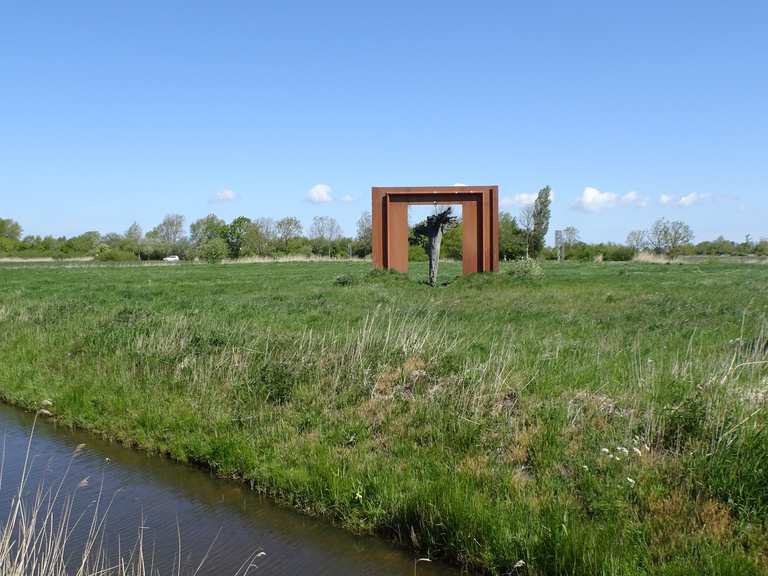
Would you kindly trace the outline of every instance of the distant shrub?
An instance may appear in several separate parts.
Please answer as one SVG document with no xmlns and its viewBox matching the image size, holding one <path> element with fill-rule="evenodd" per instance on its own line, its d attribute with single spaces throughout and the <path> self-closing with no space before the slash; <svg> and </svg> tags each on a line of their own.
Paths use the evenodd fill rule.
<svg viewBox="0 0 768 576">
<path fill-rule="evenodd" d="M 512 278 L 532 280 L 537 280 L 543 278 L 544 274 L 544 270 L 538 261 L 534 259 L 521 259 L 512 262 L 508 272 Z"/>
<path fill-rule="evenodd" d="M 137 255 L 131 252 L 117 249 L 107 249 L 99 252 L 99 254 L 95 256 L 95 260 L 107 262 L 119 262 L 138 261 Z"/>
<path fill-rule="evenodd" d="M 355 279 L 352 275 L 348 274 L 343 274 L 336 276 L 334 284 L 338 286 L 350 286 L 355 283 Z"/>
<path fill-rule="evenodd" d="M 409 246 L 408 257 L 409 261 L 428 261 L 428 255 L 425 249 L 422 245 L 418 244 L 410 244 Z"/>
<path fill-rule="evenodd" d="M 214 238 L 207 241 L 201 246 L 199 251 L 200 257 L 207 261 L 209 263 L 219 263 L 228 254 L 228 248 L 226 242 L 221 238 Z"/>
</svg>

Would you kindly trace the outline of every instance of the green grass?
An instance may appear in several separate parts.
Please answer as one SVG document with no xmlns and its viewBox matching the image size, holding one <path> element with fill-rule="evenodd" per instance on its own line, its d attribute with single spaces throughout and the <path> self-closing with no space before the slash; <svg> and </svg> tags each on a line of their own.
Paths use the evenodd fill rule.
<svg viewBox="0 0 768 576">
<path fill-rule="evenodd" d="M 542 279 L 528 280 L 507 274 L 458 277 L 459 263 L 443 263 L 440 287 L 425 286 L 426 267 L 415 266 L 410 279 L 394 274 L 368 274 L 369 264 L 323 262 L 159 267 L 0 267 L 0 396 L 30 409 L 50 398 L 56 419 L 186 461 L 201 462 L 305 511 L 332 519 L 356 532 L 377 532 L 429 554 L 493 573 L 566 574 L 759 574 L 768 571 L 768 267 L 759 265 L 551 264 Z"/>
</svg>

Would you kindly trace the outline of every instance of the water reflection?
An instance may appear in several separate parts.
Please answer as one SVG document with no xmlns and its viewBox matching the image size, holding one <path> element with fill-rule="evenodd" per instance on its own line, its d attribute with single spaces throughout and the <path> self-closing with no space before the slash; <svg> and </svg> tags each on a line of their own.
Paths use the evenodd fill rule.
<svg viewBox="0 0 768 576">
<path fill-rule="evenodd" d="M 328 524 L 285 509 L 252 492 L 240 484 L 215 478 L 209 472 L 106 442 L 84 433 L 57 427 L 49 422 L 38 420 L 29 468 L 30 491 L 40 484 L 55 485 L 70 466 L 62 487 L 65 493 L 74 493 L 73 516 L 90 517 L 100 494 L 110 503 L 105 540 L 107 550 L 129 550 L 134 545 L 139 528 L 143 531 L 145 548 L 162 574 L 174 570 L 181 538 L 181 564 L 190 574 L 207 557 L 198 575 L 224 575 L 236 573 L 251 556 L 253 563 L 247 574 L 300 575 L 413 575 L 414 556 L 375 538 L 355 537 Z M 0 518 L 6 518 L 12 496 L 21 477 L 33 417 L 12 408 L 0 405 L 0 432 L 5 436 L 5 455 L 2 488 L 0 492 Z M 442 565 L 422 563 L 418 568 L 418 575 L 450 575 L 458 572 Z M 74 532 L 72 542 L 77 546 L 86 541 L 87 521 Z M 82 443 L 78 456 L 71 456 Z"/>
</svg>

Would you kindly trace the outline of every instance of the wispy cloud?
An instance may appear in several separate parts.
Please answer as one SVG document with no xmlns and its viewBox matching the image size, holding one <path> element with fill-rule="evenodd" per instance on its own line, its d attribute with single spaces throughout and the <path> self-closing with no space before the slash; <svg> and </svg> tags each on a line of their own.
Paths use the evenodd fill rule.
<svg viewBox="0 0 768 576">
<path fill-rule="evenodd" d="M 647 206 L 647 199 L 635 191 L 631 191 L 623 195 L 611 192 L 605 192 L 593 187 L 586 187 L 583 191 L 581 197 L 578 198 L 573 207 L 578 210 L 589 212 L 595 212 L 619 206 L 630 206 L 643 207 Z"/>
<path fill-rule="evenodd" d="M 710 194 L 702 194 L 695 192 L 693 192 L 682 196 L 678 196 L 666 194 L 661 194 L 658 201 L 663 205 L 669 205 L 683 207 L 689 207 L 702 202 L 710 198 Z"/>
<path fill-rule="evenodd" d="M 348 194 L 342 196 L 339 200 L 344 203 L 351 203 L 354 201 L 354 197 Z"/>
<path fill-rule="evenodd" d="M 708 198 L 708 195 L 700 194 L 694 192 L 681 197 L 677 202 L 679 206 L 687 207 L 699 203 Z"/>
<path fill-rule="evenodd" d="M 500 203 L 502 207 L 509 208 L 523 208 L 533 204 L 536 200 L 538 193 L 519 193 L 512 196 L 506 196 L 501 199 Z M 550 200 L 555 201 L 555 193 L 550 191 Z"/>
<path fill-rule="evenodd" d="M 646 207 L 648 203 L 647 198 L 635 191 L 631 191 L 621 197 L 621 203 L 624 205 L 630 205 L 640 207 Z"/>
<path fill-rule="evenodd" d="M 330 186 L 326 184 L 316 184 L 306 193 L 306 198 L 309 202 L 317 204 L 325 203 L 329 203 L 333 201 L 331 193 L 332 190 Z"/>
<path fill-rule="evenodd" d="M 235 200 L 237 196 L 231 189 L 224 189 L 215 193 L 211 198 L 211 202 L 221 203 L 225 202 L 229 202 Z"/>
</svg>

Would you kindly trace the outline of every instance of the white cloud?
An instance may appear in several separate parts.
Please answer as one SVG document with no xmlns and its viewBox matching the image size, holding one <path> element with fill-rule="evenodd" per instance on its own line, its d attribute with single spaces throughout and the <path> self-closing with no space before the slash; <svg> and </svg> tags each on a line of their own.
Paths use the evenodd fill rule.
<svg viewBox="0 0 768 576">
<path fill-rule="evenodd" d="M 513 207 L 521 208 L 532 204 L 536 201 L 537 193 L 520 193 L 513 196 L 506 196 L 502 198 L 501 205 L 508 208 Z"/>
<path fill-rule="evenodd" d="M 455 182 L 453 186 L 466 186 L 466 184 L 461 182 L 457 182 L 456 184 Z"/>
<path fill-rule="evenodd" d="M 224 189 L 215 193 L 212 199 L 213 202 L 227 202 L 235 200 L 236 194 L 232 190 L 228 189 Z"/>
<path fill-rule="evenodd" d="M 711 197 L 709 194 L 701 194 L 693 192 L 686 195 L 679 197 L 673 195 L 663 194 L 659 197 L 659 202 L 663 205 L 672 205 L 682 207 L 689 207 L 699 203 Z"/>
<path fill-rule="evenodd" d="M 619 206 L 626 206 L 643 207 L 647 206 L 647 198 L 635 191 L 631 191 L 621 196 L 612 192 L 603 192 L 593 187 L 586 187 L 581 196 L 574 205 L 576 209 L 589 212 L 594 212 Z"/>
<path fill-rule="evenodd" d="M 306 198 L 309 202 L 318 204 L 321 203 L 328 203 L 333 201 L 333 197 L 331 195 L 332 188 L 326 184 L 315 184 L 307 193 Z"/>
<path fill-rule="evenodd" d="M 340 198 L 340 201 L 344 203 L 350 203 L 354 201 L 354 199 L 351 195 L 347 194 Z"/>
<path fill-rule="evenodd" d="M 538 195 L 537 193 L 519 193 L 512 196 L 504 196 L 500 201 L 500 205 L 505 208 L 522 208 L 534 204 Z M 550 191 L 550 199 L 553 203 L 555 200 L 555 195 L 554 191 Z"/>
<path fill-rule="evenodd" d="M 592 212 L 616 206 L 620 199 L 617 194 L 609 192 L 604 192 L 592 187 L 586 187 L 583 192 L 581 197 L 577 200 L 574 206 L 577 209 Z"/>
<path fill-rule="evenodd" d="M 700 194 L 694 192 L 681 197 L 678 201 L 677 205 L 685 207 L 691 206 L 698 203 L 702 201 L 708 197 L 708 195 Z"/>
<path fill-rule="evenodd" d="M 621 203 L 624 205 L 630 205 L 640 207 L 647 207 L 647 199 L 635 191 L 631 191 L 621 196 Z"/>
</svg>

